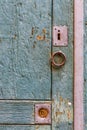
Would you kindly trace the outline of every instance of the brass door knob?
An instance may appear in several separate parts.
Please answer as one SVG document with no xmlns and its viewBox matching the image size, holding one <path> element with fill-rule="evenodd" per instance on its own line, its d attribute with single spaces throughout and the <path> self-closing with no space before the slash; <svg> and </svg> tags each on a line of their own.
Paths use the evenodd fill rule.
<svg viewBox="0 0 87 130">
<path fill-rule="evenodd" d="M 58 68 L 64 65 L 66 61 L 66 57 L 63 52 L 59 51 L 56 52 L 55 51 L 52 55 L 51 60 L 52 65 L 54 68 Z"/>
</svg>

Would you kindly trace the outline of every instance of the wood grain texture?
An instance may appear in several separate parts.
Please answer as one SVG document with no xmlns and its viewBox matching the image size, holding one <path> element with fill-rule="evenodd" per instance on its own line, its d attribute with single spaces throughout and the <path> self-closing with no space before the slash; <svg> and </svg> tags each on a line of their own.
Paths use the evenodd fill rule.
<svg viewBox="0 0 87 130">
<path fill-rule="evenodd" d="M 1 0 L 0 3 L 1 8 L 0 9 L 0 74 L 0 98 L 3 99 L 50 99 L 51 95 L 50 93 L 51 91 L 51 74 L 49 61 L 51 49 L 51 0 L 43 0 L 45 1 L 39 0 L 9 0 Z"/>
<path fill-rule="evenodd" d="M 51 130 L 50 126 L 41 125 L 43 126 L 38 125 L 32 126 L 34 125 L 28 126 L 24 125 L 26 126 L 21 125 L 23 126 L 19 125 L 19 126 L 14 125 L 16 126 L 12 125 L 14 126 L 9 126 L 3 125 L 5 126 L 0 126 L 0 130 Z"/>
<path fill-rule="evenodd" d="M 58 130 L 56 129 L 60 130 L 64 129 L 65 130 L 73 130 L 73 0 L 57 0 L 53 1 L 53 25 L 55 26 L 62 25 L 66 25 L 68 28 L 68 46 L 66 47 L 53 47 L 53 52 L 61 50 L 65 55 L 66 57 L 66 61 L 65 65 L 58 69 L 52 69 L 53 85 L 52 89 L 53 97 L 53 107 L 52 105 L 53 114 L 52 118 L 53 124 L 53 129 Z"/>
<path fill-rule="evenodd" d="M 1 130 L 21 130 L 19 129 L 26 130 L 51 130 L 49 129 L 58 130 L 72 130 L 73 128 L 72 123 L 73 125 L 73 0 L 57 0 L 53 1 L 53 6 L 52 4 L 52 0 L 43 0 L 45 1 L 39 0 L 1 0 L 0 3 L 1 8 L 0 9 L 0 28 L 1 26 L 0 35 L 0 99 L 25 99 L 46 100 L 50 100 L 52 96 L 52 103 L 53 103 L 52 108 L 52 128 L 49 126 L 32 126 L 34 123 L 34 105 L 33 100 L 29 103 L 25 101 L 23 102 L 13 102 L 15 101 L 9 102 L 4 102 L 0 101 L 0 124 L 15 124 L 14 126 L 0 126 Z M 54 47 L 52 51 L 61 50 L 65 53 L 67 60 L 65 65 L 58 70 L 52 69 L 52 77 L 51 76 L 51 71 L 50 67 L 49 60 L 51 53 L 51 19 L 53 21 L 53 25 L 68 25 L 68 34 L 69 40 L 68 47 Z M 31 126 L 17 126 L 16 124 L 27 124 L 31 124 Z M 52 18 L 52 5 L 53 7 L 53 20 Z M 51 82 L 52 84 L 52 95 L 51 94 Z"/>
<path fill-rule="evenodd" d="M 1 103 L 0 101 L 0 124 L 4 124 L 2 123 L 9 124 L 34 124 L 34 104 L 33 103 L 29 104 L 31 103 L 27 103 L 23 102 L 25 103 L 17 102 L 19 103 L 13 102 L 15 103 L 11 102 L 13 103 L 7 102 Z"/>
<path fill-rule="evenodd" d="M 21 125 L 25 124 L 29 125 L 30 124 L 35 124 L 35 120 L 34 122 L 35 116 L 35 104 L 42 103 L 46 103 L 50 104 L 50 102 L 44 102 L 34 101 L 30 101 L 26 100 L 28 101 L 22 100 L 23 101 L 19 100 L 13 100 L 15 101 L 11 100 L 3 100 L 1 101 L 0 102 L 0 125 L 3 124 L 12 124 L 10 125 L 16 124 L 14 125 L 18 124 L 16 125 L 23 124 Z"/>
</svg>

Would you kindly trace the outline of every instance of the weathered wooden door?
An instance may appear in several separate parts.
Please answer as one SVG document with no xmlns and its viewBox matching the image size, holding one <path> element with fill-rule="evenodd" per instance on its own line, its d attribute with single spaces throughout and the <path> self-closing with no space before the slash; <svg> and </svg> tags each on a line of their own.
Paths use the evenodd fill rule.
<svg viewBox="0 0 87 130">
<path fill-rule="evenodd" d="M 0 0 L 0 130 L 73 130 L 73 0 Z M 64 47 L 65 46 L 53 46 L 53 26 L 67 26 L 68 30 L 68 45 Z M 57 51 L 62 51 L 66 57 L 66 61 L 64 65 L 58 68 L 54 68 L 50 61 L 52 54 Z M 38 106 L 42 105 L 42 112 L 38 111 L 36 114 L 37 104 Z M 43 120 L 44 117 L 45 124 L 36 120 L 37 116 Z M 44 106 L 49 106 L 48 111 Z M 45 118 L 48 118 L 47 123 Z M 47 117 L 49 114 L 49 118 Z"/>
</svg>

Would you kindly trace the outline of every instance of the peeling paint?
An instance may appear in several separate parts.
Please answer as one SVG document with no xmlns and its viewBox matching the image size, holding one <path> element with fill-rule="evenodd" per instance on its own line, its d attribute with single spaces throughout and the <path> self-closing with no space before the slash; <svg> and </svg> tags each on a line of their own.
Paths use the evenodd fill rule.
<svg viewBox="0 0 87 130">
<path fill-rule="evenodd" d="M 13 37 L 15 40 L 17 38 L 17 34 L 16 33 Z"/>
<path fill-rule="evenodd" d="M 34 27 L 32 27 L 31 35 L 32 34 L 33 36 L 35 29 L 34 31 Z"/>
<path fill-rule="evenodd" d="M 35 126 L 35 130 L 39 130 L 39 127 L 41 126 L 37 125 Z"/>
<path fill-rule="evenodd" d="M 67 122 L 72 123 L 73 121 L 73 108 L 72 103 L 67 99 L 62 98 L 64 97 L 59 96 L 55 96 L 53 100 L 52 110 L 53 114 L 53 115 L 52 119 L 55 125 L 58 123 L 62 123 Z M 72 104 L 69 104 L 70 103 Z"/>
<path fill-rule="evenodd" d="M 0 37 L 0 42 L 2 42 L 2 39 Z"/>
<path fill-rule="evenodd" d="M 41 35 L 37 35 L 37 40 L 42 41 L 42 40 L 46 40 L 46 29 L 44 29 L 46 28 L 42 29 L 42 34 Z"/>
<path fill-rule="evenodd" d="M 46 30 L 45 28 L 41 31 L 45 34 L 46 34 Z"/>
<path fill-rule="evenodd" d="M 44 36 L 38 35 L 37 38 L 37 40 L 45 40 Z"/>
<path fill-rule="evenodd" d="M 33 48 L 35 48 L 35 45 L 33 45 Z"/>
</svg>

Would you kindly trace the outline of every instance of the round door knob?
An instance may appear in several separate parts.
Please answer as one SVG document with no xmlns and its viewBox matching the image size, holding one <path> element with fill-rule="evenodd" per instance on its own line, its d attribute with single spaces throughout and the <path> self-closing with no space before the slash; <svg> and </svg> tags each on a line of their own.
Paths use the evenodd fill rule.
<svg viewBox="0 0 87 130">
<path fill-rule="evenodd" d="M 52 55 L 51 60 L 52 65 L 54 68 L 58 68 L 64 65 L 66 61 L 66 57 L 65 57 L 64 53 L 60 52 L 62 51 L 56 51 L 58 52 L 54 52 Z"/>
</svg>

